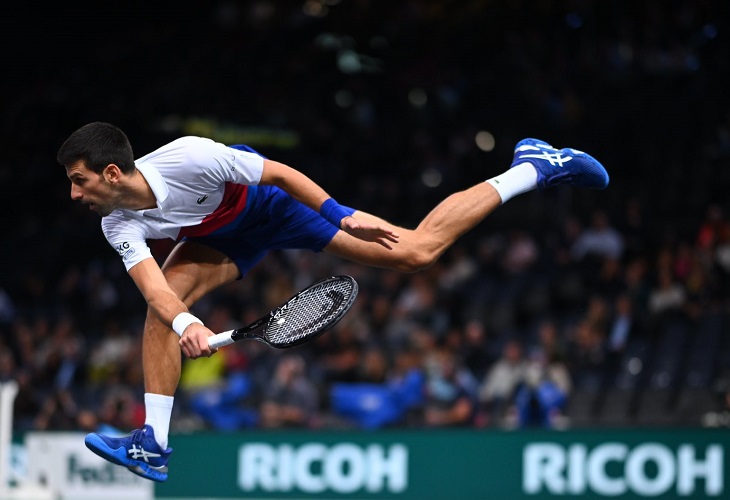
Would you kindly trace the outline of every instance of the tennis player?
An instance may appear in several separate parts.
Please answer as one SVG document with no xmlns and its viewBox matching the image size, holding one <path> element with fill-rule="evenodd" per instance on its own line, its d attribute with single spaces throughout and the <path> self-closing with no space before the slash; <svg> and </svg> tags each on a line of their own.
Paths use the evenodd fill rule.
<svg viewBox="0 0 730 500">
<path fill-rule="evenodd" d="M 610 180 L 604 167 L 589 155 L 574 149 L 556 149 L 541 140 L 527 139 L 518 142 L 510 170 L 450 196 L 433 209 L 414 230 L 397 227 L 377 217 L 339 204 L 307 176 L 289 166 L 267 159 L 244 145 L 228 146 L 203 137 L 182 137 L 136 160 L 125 132 L 108 123 L 94 122 L 77 129 L 62 145 L 57 156 L 71 183 L 71 198 L 100 214 L 103 234 L 120 255 L 127 270 L 148 304 L 143 341 L 146 421 L 143 427 L 119 439 L 91 432 L 84 442 L 94 453 L 141 476 L 156 481 L 167 481 L 169 456 L 168 435 L 174 395 L 182 372 L 180 350 L 191 359 L 213 355 L 206 338 L 214 334 L 188 309 L 204 295 L 225 284 L 241 278 L 271 249 L 306 249 L 326 252 L 361 264 L 411 273 L 430 267 L 458 238 L 475 226 L 499 206 L 520 193 L 565 184 L 603 190 Z M 170 238 L 179 242 L 161 267 L 153 257 L 146 240 Z"/>
</svg>

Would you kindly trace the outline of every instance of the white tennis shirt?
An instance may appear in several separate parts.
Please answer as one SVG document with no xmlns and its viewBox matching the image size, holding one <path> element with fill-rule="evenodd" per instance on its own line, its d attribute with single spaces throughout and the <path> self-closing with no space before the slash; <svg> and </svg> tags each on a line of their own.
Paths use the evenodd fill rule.
<svg viewBox="0 0 730 500">
<path fill-rule="evenodd" d="M 245 207 L 247 186 L 259 184 L 263 169 L 263 158 L 257 154 L 234 149 L 206 138 L 189 136 L 176 140 L 136 160 L 136 166 L 151 187 L 156 199 L 157 208 L 142 210 L 119 209 L 102 218 L 101 225 L 106 239 L 121 256 L 127 270 L 139 262 L 152 256 L 147 239 L 168 239 L 179 240 L 186 236 L 204 236 L 212 233 L 235 220 Z"/>
</svg>

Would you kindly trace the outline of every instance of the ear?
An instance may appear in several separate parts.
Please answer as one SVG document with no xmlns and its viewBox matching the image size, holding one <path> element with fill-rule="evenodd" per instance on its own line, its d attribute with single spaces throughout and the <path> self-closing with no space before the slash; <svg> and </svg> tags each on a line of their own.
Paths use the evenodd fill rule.
<svg viewBox="0 0 730 500">
<path fill-rule="evenodd" d="M 113 183 L 118 183 L 122 175 L 121 169 L 115 164 L 108 164 L 102 172 L 102 177 L 104 177 L 108 182 Z"/>
</svg>

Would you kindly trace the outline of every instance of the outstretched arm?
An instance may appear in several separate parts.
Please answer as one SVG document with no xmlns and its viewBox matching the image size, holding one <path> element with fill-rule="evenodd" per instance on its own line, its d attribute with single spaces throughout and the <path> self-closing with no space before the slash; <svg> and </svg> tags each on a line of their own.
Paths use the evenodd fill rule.
<svg viewBox="0 0 730 500">
<path fill-rule="evenodd" d="M 159 317 L 161 321 L 172 329 L 181 337 L 180 346 L 184 354 L 193 359 L 202 356 L 209 356 L 218 350 L 209 348 L 207 337 L 213 333 L 196 318 L 188 313 L 188 308 L 179 298 L 169 285 L 162 271 L 156 261 L 152 257 L 141 261 L 129 269 L 129 274 L 143 295 L 150 309 Z"/>
<path fill-rule="evenodd" d="M 287 192 L 290 196 L 316 211 L 320 212 L 324 203 L 331 198 L 321 187 L 304 174 L 284 164 L 269 160 L 265 160 L 260 184 L 276 186 Z M 373 224 L 358 220 L 350 216 L 346 216 L 338 221 L 338 227 L 349 234 L 363 240 L 377 243 L 387 248 L 391 249 L 391 243 L 397 243 L 399 237 L 394 228 L 381 224 Z"/>
</svg>

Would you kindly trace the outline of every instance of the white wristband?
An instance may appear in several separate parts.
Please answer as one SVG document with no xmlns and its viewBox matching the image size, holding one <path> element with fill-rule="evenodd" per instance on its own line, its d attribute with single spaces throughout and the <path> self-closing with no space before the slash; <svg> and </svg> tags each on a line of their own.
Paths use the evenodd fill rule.
<svg viewBox="0 0 730 500">
<path fill-rule="evenodd" d="M 187 312 L 182 312 L 177 315 L 174 319 L 172 323 L 172 329 L 182 338 L 183 333 L 188 326 L 193 323 L 198 323 L 202 325 L 203 323 L 202 321 L 193 315 Z"/>
</svg>

